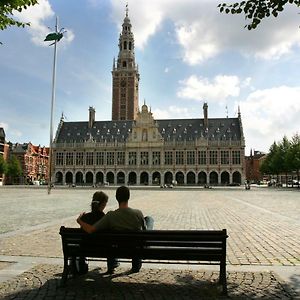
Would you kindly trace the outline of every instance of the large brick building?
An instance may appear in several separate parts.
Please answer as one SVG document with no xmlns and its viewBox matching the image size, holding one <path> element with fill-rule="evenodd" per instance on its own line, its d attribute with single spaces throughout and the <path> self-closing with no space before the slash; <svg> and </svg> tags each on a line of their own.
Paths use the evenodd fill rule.
<svg viewBox="0 0 300 300">
<path fill-rule="evenodd" d="M 48 181 L 48 166 L 49 152 L 49 148 L 45 147 L 41 147 L 40 145 L 36 146 L 29 142 L 30 143 L 26 143 L 20 144 L 21 143 L 11 144 L 10 155 L 15 155 L 19 161 L 21 165 L 22 171 L 22 175 L 18 183 L 23 184 L 32 182 L 37 181 Z"/>
<path fill-rule="evenodd" d="M 174 182 L 183 185 L 207 184 L 214 185 L 239 184 L 245 180 L 245 165 L 244 154 L 245 144 L 240 111 L 237 118 L 208 118 L 208 103 L 203 104 L 203 117 L 192 119 L 168 119 L 162 120 L 156 119 L 145 103 L 139 111 L 138 101 L 139 73 L 135 62 L 134 47 L 134 40 L 130 20 L 127 12 L 123 23 L 119 41 L 119 53 L 117 63 L 114 61 L 112 73 L 113 82 L 112 87 L 112 121 L 96 121 L 94 107 L 89 107 L 89 120 L 85 122 L 66 122 L 61 118 L 53 145 L 53 181 L 57 184 L 85 184 L 89 185 L 107 183 L 114 184 L 162 184 Z"/>
</svg>

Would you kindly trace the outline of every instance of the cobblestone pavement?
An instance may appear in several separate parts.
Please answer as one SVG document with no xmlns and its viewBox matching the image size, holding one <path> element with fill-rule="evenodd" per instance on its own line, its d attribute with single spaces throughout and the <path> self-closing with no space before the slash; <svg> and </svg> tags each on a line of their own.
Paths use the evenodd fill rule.
<svg viewBox="0 0 300 300">
<path fill-rule="evenodd" d="M 86 275 L 73 279 L 69 280 L 66 287 L 60 287 L 60 277 L 62 270 L 62 266 L 50 265 L 39 265 L 32 269 L 22 274 L 14 280 L 0 284 L 0 296 L 2 300 L 15 299 L 66 299 L 70 300 L 81 299 L 126 299 L 130 300 L 139 299 L 188 299 L 192 300 L 203 299 L 292 299 L 297 296 L 275 275 L 271 272 L 256 273 L 254 272 L 228 272 L 228 297 L 221 296 L 221 286 L 217 284 L 218 276 L 218 272 L 205 271 L 150 269 L 143 269 L 138 273 L 128 275 L 127 269 L 119 269 L 114 275 L 104 275 L 104 271 L 98 268 L 92 270 Z"/>
<path fill-rule="evenodd" d="M 228 242 L 227 262 L 229 266 L 281 266 L 300 267 L 300 193 L 296 190 L 284 190 L 261 188 L 252 188 L 249 192 L 242 189 L 213 189 L 209 190 L 199 189 L 136 189 L 132 188 L 130 206 L 141 209 L 145 215 L 154 216 L 156 229 L 227 229 L 229 235 Z M 88 211 L 91 197 L 95 190 L 90 189 L 54 189 L 50 195 L 43 189 L 9 189 L 0 188 L 0 231 L 0 243 L 1 255 L 40 257 L 62 257 L 61 243 L 58 231 L 61 225 L 77 227 L 75 219 L 80 211 Z M 203 295 L 206 286 L 202 279 L 195 283 L 192 279 L 189 284 L 176 280 L 177 273 L 166 270 L 153 269 L 137 275 L 121 276 L 113 279 L 103 278 L 96 272 L 90 273 L 106 285 L 101 287 L 110 295 L 107 299 L 213 299 L 214 295 Z M 86 281 L 87 286 L 91 285 L 92 295 L 83 293 L 89 293 L 86 288 L 80 295 L 79 290 L 74 294 L 73 289 L 60 290 L 57 285 L 58 280 L 55 274 L 60 272 L 59 267 L 42 265 L 22 275 L 15 280 L 0 285 L 0 298 L 8 293 L 9 289 L 16 290 L 10 299 L 42 299 L 39 295 L 47 295 L 49 299 L 104 299 L 91 279 Z M 230 297 L 234 299 L 296 299 L 274 272 L 241 272 L 237 271 L 228 273 Z M 184 270 L 181 278 L 202 278 L 206 282 L 215 276 L 207 273 Z M 104 188 L 110 198 L 106 211 L 117 207 L 114 198 L 115 188 Z M 299 287 L 300 278 L 295 276 L 293 287 Z M 210 284 L 206 291 L 213 290 Z M 31 292 L 26 292 L 31 285 Z"/>
</svg>

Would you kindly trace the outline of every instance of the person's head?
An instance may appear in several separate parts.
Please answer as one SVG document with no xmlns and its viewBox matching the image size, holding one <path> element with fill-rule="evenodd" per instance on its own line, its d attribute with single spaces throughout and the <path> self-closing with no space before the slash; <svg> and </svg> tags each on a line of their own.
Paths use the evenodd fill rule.
<svg viewBox="0 0 300 300">
<path fill-rule="evenodd" d="M 103 211 L 108 201 L 108 197 L 105 193 L 101 191 L 94 192 L 91 204 L 91 208 L 92 212 Z"/>
<path fill-rule="evenodd" d="M 116 198 L 120 206 L 120 203 L 128 203 L 128 201 L 130 197 L 130 192 L 128 187 L 124 186 L 120 186 L 116 191 Z"/>
</svg>

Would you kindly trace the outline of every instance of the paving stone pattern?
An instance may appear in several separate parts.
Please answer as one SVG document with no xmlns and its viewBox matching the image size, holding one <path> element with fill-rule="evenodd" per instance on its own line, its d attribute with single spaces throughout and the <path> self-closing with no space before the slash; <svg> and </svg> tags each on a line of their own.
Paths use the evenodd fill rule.
<svg viewBox="0 0 300 300">
<path fill-rule="evenodd" d="M 130 206 L 141 209 L 145 215 L 154 216 L 156 229 L 227 229 L 229 235 L 227 251 L 228 266 L 281 266 L 300 267 L 300 193 L 296 190 L 286 190 L 254 188 L 249 191 L 241 189 L 171 189 L 138 189 L 132 188 Z M 112 276 L 105 276 L 101 274 L 106 270 L 94 269 L 87 275 L 70 281 L 66 288 L 61 288 L 59 284 L 61 265 L 38 265 L 12 280 L 0 284 L 0 299 L 28 300 L 33 299 L 61 299 L 66 300 L 79 299 L 225 299 L 220 296 L 220 286 L 216 283 L 219 272 L 209 271 L 198 271 L 187 269 L 171 269 L 162 267 L 144 268 L 140 273 L 128 275 L 125 269 L 118 269 L 117 274 Z M 72 227 L 77 226 L 75 218 L 82 211 L 88 211 L 92 195 L 96 191 L 92 189 L 54 189 L 49 196 L 44 188 L 26 189 L 0 188 L 0 255 L 39 257 L 62 257 L 61 241 L 58 232 L 61 225 Z M 300 299 L 274 272 L 248 272 L 236 270 L 228 272 L 228 281 L 229 299 Z M 115 188 L 105 188 L 105 192 L 110 196 L 106 211 L 117 208 L 117 204 L 114 198 Z M 0 271 L 8 266 L 8 262 L 0 262 Z M 294 287 L 299 281 L 295 278 Z"/>
<path fill-rule="evenodd" d="M 218 277 L 218 272 L 202 271 L 173 270 L 153 269 L 143 269 L 138 273 L 129 275 L 126 269 L 119 269 L 114 275 L 104 275 L 103 270 L 97 268 L 91 271 L 86 275 L 70 280 L 65 287 L 60 287 L 60 277 L 62 270 L 61 266 L 51 265 L 38 265 L 38 266 L 24 273 L 13 281 L 6 282 L 0 285 L 0 298 L 4 300 L 13 299 L 57 299 L 66 300 L 85 299 L 89 300 L 98 299 L 126 299 L 130 300 L 149 299 L 170 299 L 174 300 L 185 299 L 193 300 L 204 299 L 293 299 L 293 293 L 271 272 L 256 273 L 248 272 L 228 272 L 228 297 L 221 296 L 221 286 L 217 283 Z"/>
</svg>

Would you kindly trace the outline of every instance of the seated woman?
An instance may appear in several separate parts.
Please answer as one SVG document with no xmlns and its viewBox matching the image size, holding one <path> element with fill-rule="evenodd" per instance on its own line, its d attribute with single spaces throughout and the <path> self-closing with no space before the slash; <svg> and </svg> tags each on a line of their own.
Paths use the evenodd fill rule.
<svg viewBox="0 0 300 300">
<path fill-rule="evenodd" d="M 101 219 L 105 214 L 103 211 L 105 208 L 108 201 L 108 197 L 105 193 L 101 191 L 98 191 L 93 194 L 93 196 L 91 204 L 91 212 L 82 214 L 82 215 L 81 219 L 86 223 L 92 225 Z"/>
<path fill-rule="evenodd" d="M 92 225 L 101 219 L 105 214 L 103 211 L 105 208 L 108 201 L 108 197 L 105 193 L 101 191 L 98 191 L 93 194 L 93 196 L 91 204 L 91 212 L 87 213 L 83 213 L 81 218 L 88 224 Z M 74 257 L 71 262 L 71 266 L 72 272 L 74 276 L 86 274 L 88 271 L 88 265 L 87 261 L 85 257 Z"/>
</svg>

